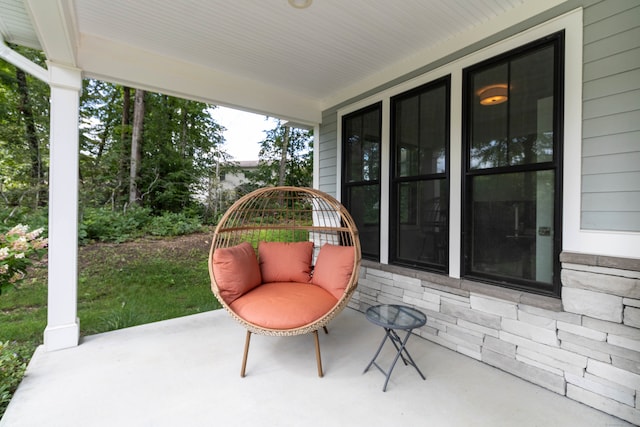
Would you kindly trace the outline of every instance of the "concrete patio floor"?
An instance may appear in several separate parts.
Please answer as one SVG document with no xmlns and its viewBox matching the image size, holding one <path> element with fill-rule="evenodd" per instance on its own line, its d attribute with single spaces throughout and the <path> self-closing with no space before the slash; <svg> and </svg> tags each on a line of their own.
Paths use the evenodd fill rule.
<svg viewBox="0 0 640 427">
<path fill-rule="evenodd" d="M 36 351 L 24 379 L 1 422 L 0 427 L 147 426 L 424 426 L 626 426 L 630 424 L 418 337 L 409 339 L 408 348 L 427 379 L 423 381 L 412 366 L 397 365 L 386 392 L 381 392 L 385 377 L 375 368 L 363 372 L 384 334 L 382 329 L 369 323 L 362 313 L 348 308 L 329 325 L 329 334 L 319 333 L 325 376 L 317 377 L 313 336 L 283 337 L 253 336 L 245 379 L 239 376 L 245 330 L 221 310 L 85 337 L 79 347 L 54 352 Z M 393 355 L 390 344 L 382 355 L 382 364 L 390 363 Z"/>
</svg>

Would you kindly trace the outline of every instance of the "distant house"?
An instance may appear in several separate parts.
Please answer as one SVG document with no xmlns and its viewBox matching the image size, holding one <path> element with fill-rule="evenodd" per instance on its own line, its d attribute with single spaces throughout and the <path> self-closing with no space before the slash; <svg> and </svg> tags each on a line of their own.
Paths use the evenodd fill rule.
<svg viewBox="0 0 640 427">
<path fill-rule="evenodd" d="M 220 184 L 223 191 L 235 191 L 240 186 L 249 182 L 245 173 L 257 170 L 258 164 L 258 160 L 250 160 L 246 161 L 241 161 L 237 162 L 238 167 L 235 172 L 220 173 Z"/>
<path fill-rule="evenodd" d="M 195 192 L 197 200 L 201 203 L 206 206 L 207 210 L 217 213 L 224 212 L 230 205 L 247 192 L 247 186 L 249 183 L 247 176 L 247 172 L 256 170 L 258 166 L 258 160 L 244 161 L 234 162 L 235 167 L 230 170 L 227 168 L 220 168 L 207 179 L 201 183 L 202 185 Z"/>
</svg>

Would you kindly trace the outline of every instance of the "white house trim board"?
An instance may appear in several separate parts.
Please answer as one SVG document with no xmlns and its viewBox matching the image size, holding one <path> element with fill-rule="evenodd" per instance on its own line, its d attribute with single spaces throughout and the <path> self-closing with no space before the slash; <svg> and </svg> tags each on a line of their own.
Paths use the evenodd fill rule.
<svg viewBox="0 0 640 427">
<path fill-rule="evenodd" d="M 77 346 L 79 341 L 79 320 L 77 316 L 77 252 L 79 139 L 78 134 L 79 112 L 79 97 L 82 86 L 82 78 L 80 70 L 63 66 L 53 63 L 48 63 L 51 81 L 50 136 L 49 231 L 48 280 L 48 322 L 44 332 L 44 344 L 48 351 Z"/>
<path fill-rule="evenodd" d="M 48 84 L 49 76 L 49 72 L 45 69 L 16 52 L 7 46 L 2 38 L 0 38 L 0 57 L 20 69 L 38 79 Z"/>
<path fill-rule="evenodd" d="M 339 201 L 343 201 L 342 194 L 342 182 L 341 178 L 342 174 L 342 155 L 343 151 L 342 148 L 343 144 L 342 137 L 342 117 L 350 112 L 357 110 L 357 108 L 342 112 L 340 111 L 337 112 L 336 137 L 336 187 L 335 191 L 336 193 L 336 197 Z"/>
<path fill-rule="evenodd" d="M 449 276 L 453 278 L 460 278 L 461 274 L 461 259 L 460 255 L 462 246 L 461 238 L 462 226 L 461 212 L 462 213 L 462 161 L 449 161 L 449 179 L 450 185 L 449 192 L 450 196 L 449 205 Z M 462 70 L 460 69 L 451 73 L 451 83 L 450 94 L 452 102 L 450 104 L 450 118 L 462 117 L 462 103 L 453 101 L 462 99 Z M 449 154 L 451 159 L 462 159 L 462 127 L 450 125 L 450 142 L 456 141 L 460 143 L 450 143 Z"/>
<path fill-rule="evenodd" d="M 394 96 L 447 75 L 451 75 L 450 172 L 450 232 L 449 277 L 460 278 L 461 243 L 460 239 L 461 225 L 462 151 L 462 69 L 559 31 L 565 30 L 564 178 L 563 195 L 563 249 L 575 252 L 585 252 L 583 242 L 594 248 L 588 253 L 640 257 L 640 235 L 636 236 L 632 233 L 587 233 L 581 230 L 577 233 L 580 222 L 580 175 L 582 111 L 582 55 L 583 9 L 579 8 L 522 32 L 407 81 L 346 106 L 337 111 L 337 142 L 338 156 L 341 156 L 341 124 L 343 116 L 378 102 L 383 102 L 381 166 L 387 171 L 382 181 L 381 202 L 389 198 L 388 185 L 390 154 L 390 129 L 389 99 Z M 382 254 L 387 254 L 388 243 L 388 200 L 380 205 L 387 210 L 381 218 L 381 262 L 386 264 L 387 260 Z M 342 171 L 338 162 L 336 179 L 339 193 Z M 596 234 L 597 238 L 589 241 L 587 234 Z M 584 249 L 576 251 L 576 245 Z"/>
<path fill-rule="evenodd" d="M 391 156 L 390 145 L 390 121 L 391 105 L 390 98 L 384 98 L 382 101 L 381 147 L 380 185 L 380 192 L 381 196 L 380 205 L 380 239 L 381 243 L 380 250 L 380 263 L 388 264 L 389 257 L 389 245 L 381 242 L 389 242 L 390 234 L 389 226 L 382 226 L 389 224 L 390 212 L 390 180 L 384 177 L 390 177 L 390 160 Z"/>
<path fill-rule="evenodd" d="M 46 54 L 48 59 L 58 64 L 69 66 L 76 66 L 76 53 L 77 45 L 73 7 L 71 0 L 25 0 L 25 7 L 32 21 L 43 50 Z"/>
</svg>

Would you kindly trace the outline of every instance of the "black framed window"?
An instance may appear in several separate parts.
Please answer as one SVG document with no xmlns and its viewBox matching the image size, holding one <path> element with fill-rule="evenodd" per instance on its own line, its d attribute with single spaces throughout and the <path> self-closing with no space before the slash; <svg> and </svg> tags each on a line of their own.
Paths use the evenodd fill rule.
<svg viewBox="0 0 640 427">
<path fill-rule="evenodd" d="M 373 105 L 344 116 L 342 120 L 342 156 L 343 160 L 342 189 L 342 202 L 351 214 L 358 228 L 361 246 L 362 257 L 378 261 L 380 254 L 380 181 L 382 105 L 377 103 Z"/>
<path fill-rule="evenodd" d="M 390 220 L 390 262 L 413 267 L 446 271 L 448 266 L 449 228 L 449 182 L 448 178 L 450 111 L 450 76 L 443 78 L 391 98 L 391 197 Z"/>
<path fill-rule="evenodd" d="M 463 209 L 463 276 L 482 279 L 505 286 L 559 296 L 559 255 L 561 247 L 561 232 L 562 130 L 564 33 L 558 33 L 463 70 L 463 107 L 464 202 Z"/>
</svg>

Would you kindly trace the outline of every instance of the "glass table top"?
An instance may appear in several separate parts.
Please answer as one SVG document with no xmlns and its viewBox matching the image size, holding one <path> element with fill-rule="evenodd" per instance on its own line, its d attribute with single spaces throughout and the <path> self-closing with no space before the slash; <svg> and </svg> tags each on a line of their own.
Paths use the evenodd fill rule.
<svg viewBox="0 0 640 427">
<path fill-rule="evenodd" d="M 396 329 L 413 329 L 422 326 L 426 323 L 426 315 L 418 310 L 407 306 L 390 304 L 371 306 L 366 312 L 366 318 L 373 323 L 385 328 Z"/>
</svg>

